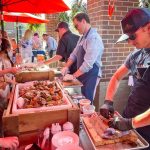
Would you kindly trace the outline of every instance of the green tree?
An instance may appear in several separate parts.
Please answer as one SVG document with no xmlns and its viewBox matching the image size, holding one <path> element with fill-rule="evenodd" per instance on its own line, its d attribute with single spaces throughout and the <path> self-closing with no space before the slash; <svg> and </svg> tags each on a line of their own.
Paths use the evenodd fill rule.
<svg viewBox="0 0 150 150">
<path fill-rule="evenodd" d="M 68 22 L 72 22 L 72 19 L 75 14 L 79 12 L 87 12 L 87 7 L 86 9 L 87 4 L 82 1 L 84 0 L 74 0 L 71 5 L 71 8 L 70 13 L 66 12 L 60 13 L 59 16 L 59 21 L 64 21 L 70 23 Z"/>
<path fill-rule="evenodd" d="M 62 12 L 64 13 L 59 13 L 59 14 L 58 18 L 59 22 L 64 21 L 68 23 L 69 23 L 69 16 L 67 12 Z"/>
<path fill-rule="evenodd" d="M 150 10 L 150 0 L 139 0 L 139 6 L 142 7 L 149 8 Z"/>
<path fill-rule="evenodd" d="M 87 6 L 86 8 L 87 4 L 82 1 L 84 0 L 74 0 L 71 8 L 70 19 L 72 20 L 76 13 L 77 14 L 79 12 L 85 12 L 86 14 L 87 10 Z"/>
<path fill-rule="evenodd" d="M 38 32 L 40 34 L 44 32 L 45 32 L 46 28 L 45 27 L 45 23 L 41 23 L 43 24 L 27 24 L 26 28 L 32 30 L 34 32 Z M 41 17 L 41 14 L 32 14 L 39 17 Z"/>
</svg>

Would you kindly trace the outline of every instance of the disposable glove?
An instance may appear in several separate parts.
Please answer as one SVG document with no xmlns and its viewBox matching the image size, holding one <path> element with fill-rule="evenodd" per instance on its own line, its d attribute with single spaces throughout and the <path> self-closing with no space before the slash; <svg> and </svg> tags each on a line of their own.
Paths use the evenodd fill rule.
<svg viewBox="0 0 150 150">
<path fill-rule="evenodd" d="M 100 110 L 100 114 L 104 117 L 108 119 L 113 117 L 114 115 L 114 113 L 113 102 L 109 100 L 105 100 L 103 105 L 101 106 Z"/>
<path fill-rule="evenodd" d="M 75 79 L 75 77 L 71 74 L 66 74 L 63 78 L 64 81 L 71 81 Z"/>
<path fill-rule="evenodd" d="M 130 119 L 119 117 L 115 117 L 113 120 L 109 121 L 108 125 L 109 123 L 109 127 L 117 129 L 121 131 L 125 131 L 133 129 L 132 123 L 132 119 Z"/>
<path fill-rule="evenodd" d="M 63 67 L 61 70 L 61 73 L 64 77 L 68 72 L 69 74 L 69 68 L 67 67 Z"/>
</svg>

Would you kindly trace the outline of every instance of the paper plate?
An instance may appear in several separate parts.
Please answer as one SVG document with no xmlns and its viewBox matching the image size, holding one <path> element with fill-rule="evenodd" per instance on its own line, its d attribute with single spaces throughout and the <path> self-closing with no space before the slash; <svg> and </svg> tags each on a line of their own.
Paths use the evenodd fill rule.
<svg viewBox="0 0 150 150">
<path fill-rule="evenodd" d="M 64 145 L 56 149 L 57 150 L 84 150 L 82 148 L 76 145 L 72 144 L 68 144 Z"/>
<path fill-rule="evenodd" d="M 73 144 L 78 146 L 79 144 L 79 139 L 78 135 L 70 131 L 61 131 L 63 132 L 56 133 L 52 138 L 52 145 L 57 148 L 67 144 Z"/>
</svg>

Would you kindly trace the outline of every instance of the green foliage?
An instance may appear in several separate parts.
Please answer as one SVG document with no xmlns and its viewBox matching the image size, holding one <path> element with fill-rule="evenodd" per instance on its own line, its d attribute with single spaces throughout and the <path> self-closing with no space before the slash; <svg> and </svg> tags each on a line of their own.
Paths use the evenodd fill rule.
<svg viewBox="0 0 150 150">
<path fill-rule="evenodd" d="M 64 21 L 69 23 L 69 17 L 67 13 L 65 12 L 61 13 L 60 13 L 58 17 L 59 21 L 59 22 Z"/>
<path fill-rule="evenodd" d="M 33 31 L 34 32 L 32 33 L 37 32 L 40 34 L 44 33 L 46 31 L 45 24 L 46 23 L 41 23 L 43 24 L 27 24 L 26 29 L 29 29 Z M 34 14 L 32 15 L 37 15 L 35 16 L 41 17 L 41 14 Z"/>
<path fill-rule="evenodd" d="M 28 29 L 32 30 L 34 32 L 40 28 L 41 24 L 28 24 Z"/>
<path fill-rule="evenodd" d="M 45 25 L 46 24 L 27 24 L 26 29 L 29 29 L 33 31 L 34 32 L 32 33 L 37 32 L 41 35 L 44 33 L 45 33 L 46 30 Z"/>
<path fill-rule="evenodd" d="M 75 14 L 79 12 L 87 12 L 86 3 L 83 3 L 83 0 L 74 0 L 72 4 L 70 13 L 68 13 L 64 12 L 59 14 L 59 21 L 64 21 L 70 23 L 68 22 L 72 22 L 72 20 Z"/>
<path fill-rule="evenodd" d="M 85 12 L 86 13 L 87 12 L 86 3 L 83 3 L 83 0 L 74 0 L 74 1 L 72 5 L 70 16 L 71 21 L 75 15 L 80 12 Z"/>
<path fill-rule="evenodd" d="M 150 0 L 139 0 L 139 6 L 142 7 L 149 8 L 150 10 Z"/>
</svg>

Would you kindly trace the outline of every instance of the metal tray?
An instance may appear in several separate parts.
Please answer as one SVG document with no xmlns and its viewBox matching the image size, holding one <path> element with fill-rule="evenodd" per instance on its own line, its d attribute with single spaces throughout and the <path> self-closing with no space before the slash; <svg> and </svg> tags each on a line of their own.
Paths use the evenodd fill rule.
<svg viewBox="0 0 150 150">
<path fill-rule="evenodd" d="M 84 136 L 85 139 L 86 137 L 88 142 L 87 143 L 89 144 L 88 147 L 84 148 L 84 149 L 89 150 L 123 150 L 121 149 L 126 150 L 138 150 L 143 149 L 149 147 L 149 143 L 135 130 L 132 131 L 135 132 L 138 137 L 138 141 L 137 139 L 136 143 L 134 143 L 131 145 L 132 144 L 122 143 L 116 143 L 107 145 L 99 146 L 95 146 L 85 125 L 82 119 L 82 118 L 81 116 L 81 120 L 83 127 L 83 128 L 81 132 L 81 135 L 79 136 Z M 81 137 L 81 141 L 83 148 L 85 145 L 84 140 L 83 138 L 83 141 Z M 119 114 L 118 112 L 117 114 Z"/>
</svg>

